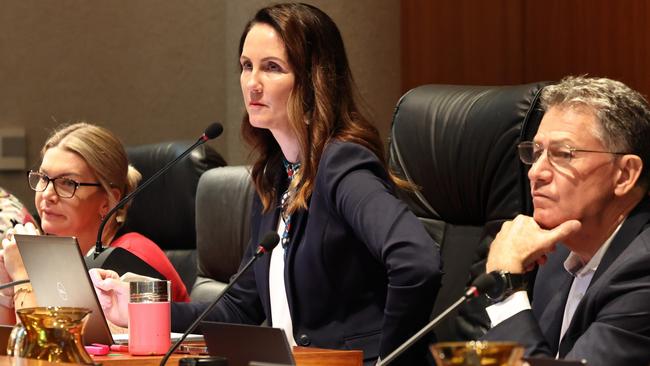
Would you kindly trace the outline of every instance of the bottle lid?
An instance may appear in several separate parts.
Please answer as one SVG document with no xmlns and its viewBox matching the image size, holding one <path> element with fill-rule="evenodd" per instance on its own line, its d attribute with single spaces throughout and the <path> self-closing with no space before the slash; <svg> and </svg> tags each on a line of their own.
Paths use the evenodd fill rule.
<svg viewBox="0 0 650 366">
<path fill-rule="evenodd" d="M 164 280 L 157 280 L 153 281 L 134 281 L 130 282 L 130 303 L 155 302 L 169 302 L 171 290 L 170 281 Z"/>
</svg>

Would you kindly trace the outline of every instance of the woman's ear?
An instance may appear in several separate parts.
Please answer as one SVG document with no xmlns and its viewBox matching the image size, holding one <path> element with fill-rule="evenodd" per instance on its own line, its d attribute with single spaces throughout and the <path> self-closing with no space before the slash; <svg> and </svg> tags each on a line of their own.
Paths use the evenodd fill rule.
<svg viewBox="0 0 650 366">
<path fill-rule="evenodd" d="M 110 188 L 106 195 L 106 198 L 102 204 L 100 208 L 100 213 L 102 218 L 105 217 L 108 212 L 118 203 L 121 198 L 121 191 L 117 188 Z"/>
<path fill-rule="evenodd" d="M 619 172 L 616 178 L 614 193 L 619 196 L 626 194 L 635 187 L 640 177 L 643 167 L 643 162 L 639 156 L 631 154 L 623 155 L 619 160 Z"/>
</svg>

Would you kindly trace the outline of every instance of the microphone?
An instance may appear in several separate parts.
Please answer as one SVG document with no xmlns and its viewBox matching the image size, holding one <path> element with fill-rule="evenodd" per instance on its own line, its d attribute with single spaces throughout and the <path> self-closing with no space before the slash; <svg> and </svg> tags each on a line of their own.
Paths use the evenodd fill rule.
<svg viewBox="0 0 650 366">
<path fill-rule="evenodd" d="M 104 228 L 108 221 L 116 212 L 130 201 L 150 184 L 193 150 L 200 145 L 211 139 L 218 137 L 223 131 L 223 127 L 220 123 L 216 122 L 206 128 L 204 132 L 194 144 L 173 160 L 168 163 L 161 169 L 140 185 L 133 191 L 117 203 L 106 215 L 102 221 L 98 229 L 95 250 L 93 257 L 95 260 L 104 250 L 102 242 L 102 236 Z M 99 266 L 97 266 L 88 268 L 94 268 Z"/>
<path fill-rule="evenodd" d="M 470 298 L 477 297 L 482 294 L 489 292 L 491 296 L 496 295 L 499 291 L 503 292 L 507 287 L 503 279 L 498 273 L 493 271 L 489 273 L 483 273 L 474 280 L 470 286 L 460 298 L 418 332 L 393 351 L 384 359 L 379 362 L 376 366 L 381 366 L 388 365 L 406 350 L 419 340 L 436 326 L 451 312 L 466 300 Z"/>
<path fill-rule="evenodd" d="M 30 281 L 29 279 L 24 279 L 22 280 L 18 280 L 2 284 L 0 284 L 0 290 L 6 289 L 7 288 L 31 282 Z"/>
<path fill-rule="evenodd" d="M 224 289 L 197 318 L 188 328 L 178 340 L 173 344 L 160 362 L 159 366 L 164 366 L 171 355 L 193 330 L 195 330 L 198 325 L 237 281 L 242 274 L 260 257 L 266 253 L 270 253 L 277 245 L 280 239 L 278 234 L 275 232 L 269 232 L 264 237 L 258 246 L 253 257 L 239 270 Z"/>
</svg>

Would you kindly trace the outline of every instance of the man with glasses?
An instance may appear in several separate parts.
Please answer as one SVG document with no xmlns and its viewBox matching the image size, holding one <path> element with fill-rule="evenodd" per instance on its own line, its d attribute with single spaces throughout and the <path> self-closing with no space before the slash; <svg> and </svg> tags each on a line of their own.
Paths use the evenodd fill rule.
<svg viewBox="0 0 650 366">
<path fill-rule="evenodd" d="M 518 150 L 522 162 L 531 167 L 528 173 L 534 209 L 533 217 L 521 215 L 505 223 L 491 245 L 486 266 L 488 272 L 496 271 L 506 285 L 505 295 L 493 294 L 495 304 L 487 308 L 493 327 L 484 337 L 489 340 L 513 340 L 525 346 L 528 354 L 570 359 L 586 359 L 590 365 L 647 365 L 650 361 L 650 202 L 648 195 L 650 172 L 643 164 L 650 162 L 650 111 L 647 101 L 639 94 L 620 82 L 602 78 L 568 77 L 557 84 L 546 87 L 541 94 L 541 103 L 545 113 L 534 140 L 519 143 Z M 539 264 L 532 299 L 527 296 L 524 274 L 532 269 Z"/>
</svg>

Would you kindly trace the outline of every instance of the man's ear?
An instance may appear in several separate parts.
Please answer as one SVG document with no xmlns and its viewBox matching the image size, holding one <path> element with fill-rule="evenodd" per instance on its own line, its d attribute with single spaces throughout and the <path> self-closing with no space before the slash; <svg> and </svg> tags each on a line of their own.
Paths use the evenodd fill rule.
<svg viewBox="0 0 650 366">
<path fill-rule="evenodd" d="M 619 158 L 619 171 L 616 178 L 614 194 L 621 196 L 627 193 L 635 187 L 640 177 L 643 167 L 643 161 L 638 155 L 628 154 Z"/>
</svg>

